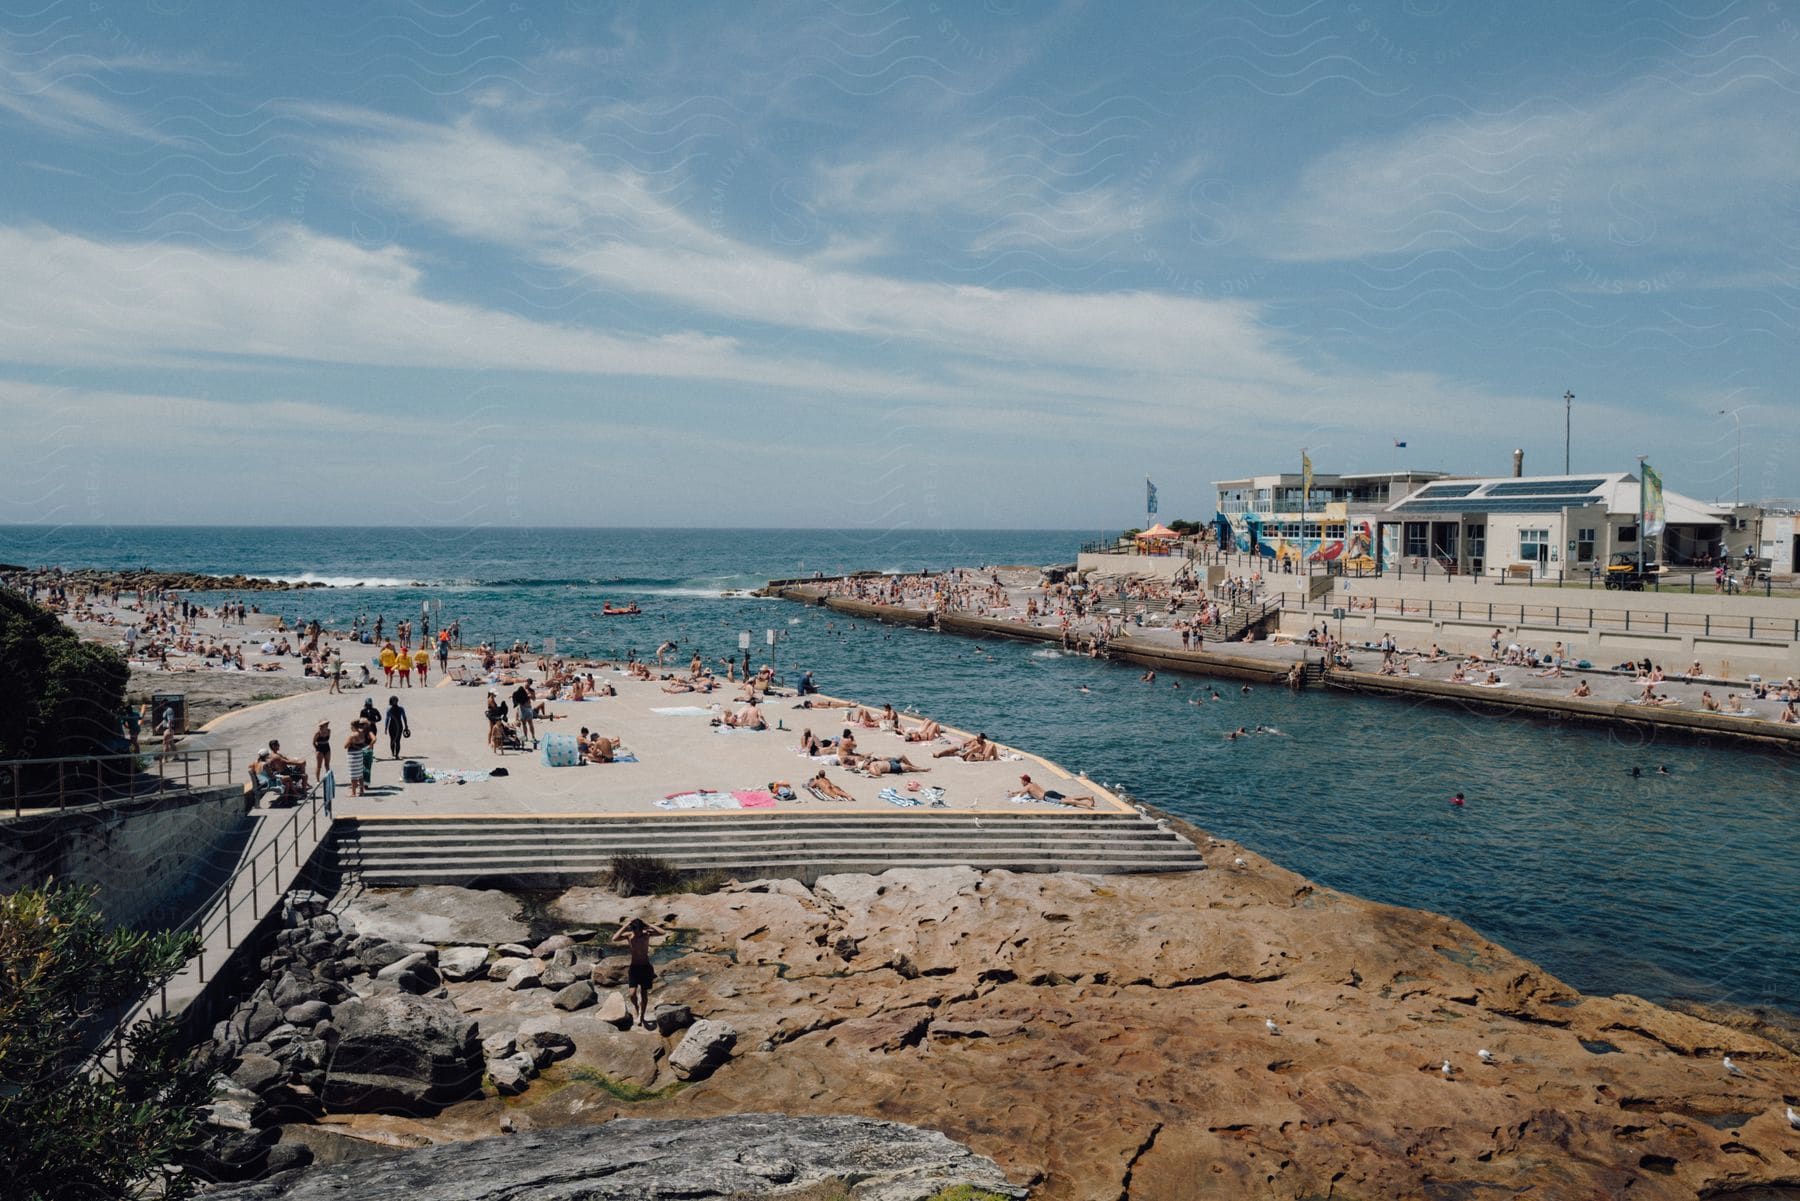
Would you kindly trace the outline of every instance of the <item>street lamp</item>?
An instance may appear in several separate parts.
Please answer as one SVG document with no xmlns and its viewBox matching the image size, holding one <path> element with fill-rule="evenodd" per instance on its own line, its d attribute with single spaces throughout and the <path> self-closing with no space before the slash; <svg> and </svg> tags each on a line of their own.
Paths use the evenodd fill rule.
<svg viewBox="0 0 1800 1201">
<path fill-rule="evenodd" d="M 1573 393 L 1566 390 L 1563 398 L 1565 402 L 1565 475 L 1570 474 L 1570 436 Z"/>
<path fill-rule="evenodd" d="M 1734 462 L 1734 504 L 1741 504 L 1741 426 L 1740 409 L 1718 410 L 1719 415 L 1729 415 L 1733 417 L 1736 436 L 1736 448 Z"/>
</svg>

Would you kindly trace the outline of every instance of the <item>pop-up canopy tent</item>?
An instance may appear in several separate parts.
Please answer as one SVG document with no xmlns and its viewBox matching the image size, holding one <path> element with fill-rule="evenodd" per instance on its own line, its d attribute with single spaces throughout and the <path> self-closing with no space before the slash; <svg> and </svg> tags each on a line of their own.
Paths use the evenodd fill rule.
<svg viewBox="0 0 1800 1201">
<path fill-rule="evenodd" d="M 1134 536 L 1139 554 L 1158 555 L 1169 555 L 1173 543 L 1180 538 L 1180 534 L 1160 522 Z"/>
</svg>

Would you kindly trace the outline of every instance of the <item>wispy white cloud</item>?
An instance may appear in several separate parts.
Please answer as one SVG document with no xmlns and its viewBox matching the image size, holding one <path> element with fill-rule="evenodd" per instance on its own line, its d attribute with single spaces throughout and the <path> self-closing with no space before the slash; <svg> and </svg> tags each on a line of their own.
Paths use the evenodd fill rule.
<svg viewBox="0 0 1800 1201">
<path fill-rule="evenodd" d="M 264 250 L 238 252 L 150 242 L 106 242 L 44 228 L 0 228 L 0 261 L 6 264 L 8 286 L 0 290 L 0 360 L 51 365 L 185 364 L 277 359 L 386 366 L 444 367 L 709 379 L 827 391 L 905 391 L 907 377 L 747 351 L 729 338 L 686 330 L 645 337 L 622 336 L 429 297 L 414 257 L 395 245 L 368 248 L 293 227 L 272 231 Z"/>
<path fill-rule="evenodd" d="M 1800 77 L 1792 64 L 1760 54 L 1729 60 L 1698 76 L 1645 75 L 1607 96 L 1573 104 L 1555 98 L 1526 102 L 1500 113 L 1432 120 L 1384 137 L 1355 138 L 1305 168 L 1296 193 L 1262 230 L 1265 249 L 1280 258 L 1325 261 L 1441 250 L 1492 251 L 1545 243 L 1579 248 L 1582 254 L 1634 259 L 1699 251 L 1731 258 L 1787 209 L 1800 182 Z"/>
<path fill-rule="evenodd" d="M 546 139 L 511 141 L 465 120 L 449 125 L 403 124 L 373 117 L 357 121 L 365 136 L 327 139 L 324 149 L 391 205 L 461 236 L 499 243 L 609 288 L 657 298 L 715 318 L 909 343 L 956 356 L 1306 384 L 1314 379 L 1260 321 L 1258 308 L 1249 302 L 1185 298 L 1150 292 L 1081 292 L 955 285 L 847 269 L 830 258 L 786 257 L 715 231 L 687 215 L 660 184 L 628 168 L 604 164 L 578 144 Z"/>
</svg>

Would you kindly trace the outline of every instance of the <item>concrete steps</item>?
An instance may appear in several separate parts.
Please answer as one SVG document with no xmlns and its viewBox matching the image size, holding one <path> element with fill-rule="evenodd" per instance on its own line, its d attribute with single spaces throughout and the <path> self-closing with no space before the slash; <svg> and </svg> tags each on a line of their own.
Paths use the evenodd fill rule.
<svg viewBox="0 0 1800 1201">
<path fill-rule="evenodd" d="M 518 885 L 556 886 L 593 881 L 608 869 L 613 854 L 634 853 L 666 860 L 685 870 L 795 877 L 810 881 L 820 875 L 843 872 L 877 873 L 892 867 L 968 866 L 1014 870 L 1107 873 L 1187 871 L 1205 866 L 1195 846 L 1135 814 L 911 813 L 900 815 L 869 813 L 748 814 L 731 816 L 340 818 L 334 826 L 336 865 L 369 885 L 462 884 L 501 878 Z"/>
</svg>

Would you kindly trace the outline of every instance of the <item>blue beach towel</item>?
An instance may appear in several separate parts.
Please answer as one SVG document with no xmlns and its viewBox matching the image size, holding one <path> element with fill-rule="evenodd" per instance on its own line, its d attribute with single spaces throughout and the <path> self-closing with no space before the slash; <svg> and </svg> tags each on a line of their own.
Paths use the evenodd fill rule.
<svg viewBox="0 0 1800 1201">
<path fill-rule="evenodd" d="M 882 789 L 879 793 L 879 798 L 898 807 L 920 807 L 923 803 L 917 796 L 909 795 L 890 787 Z"/>
</svg>

